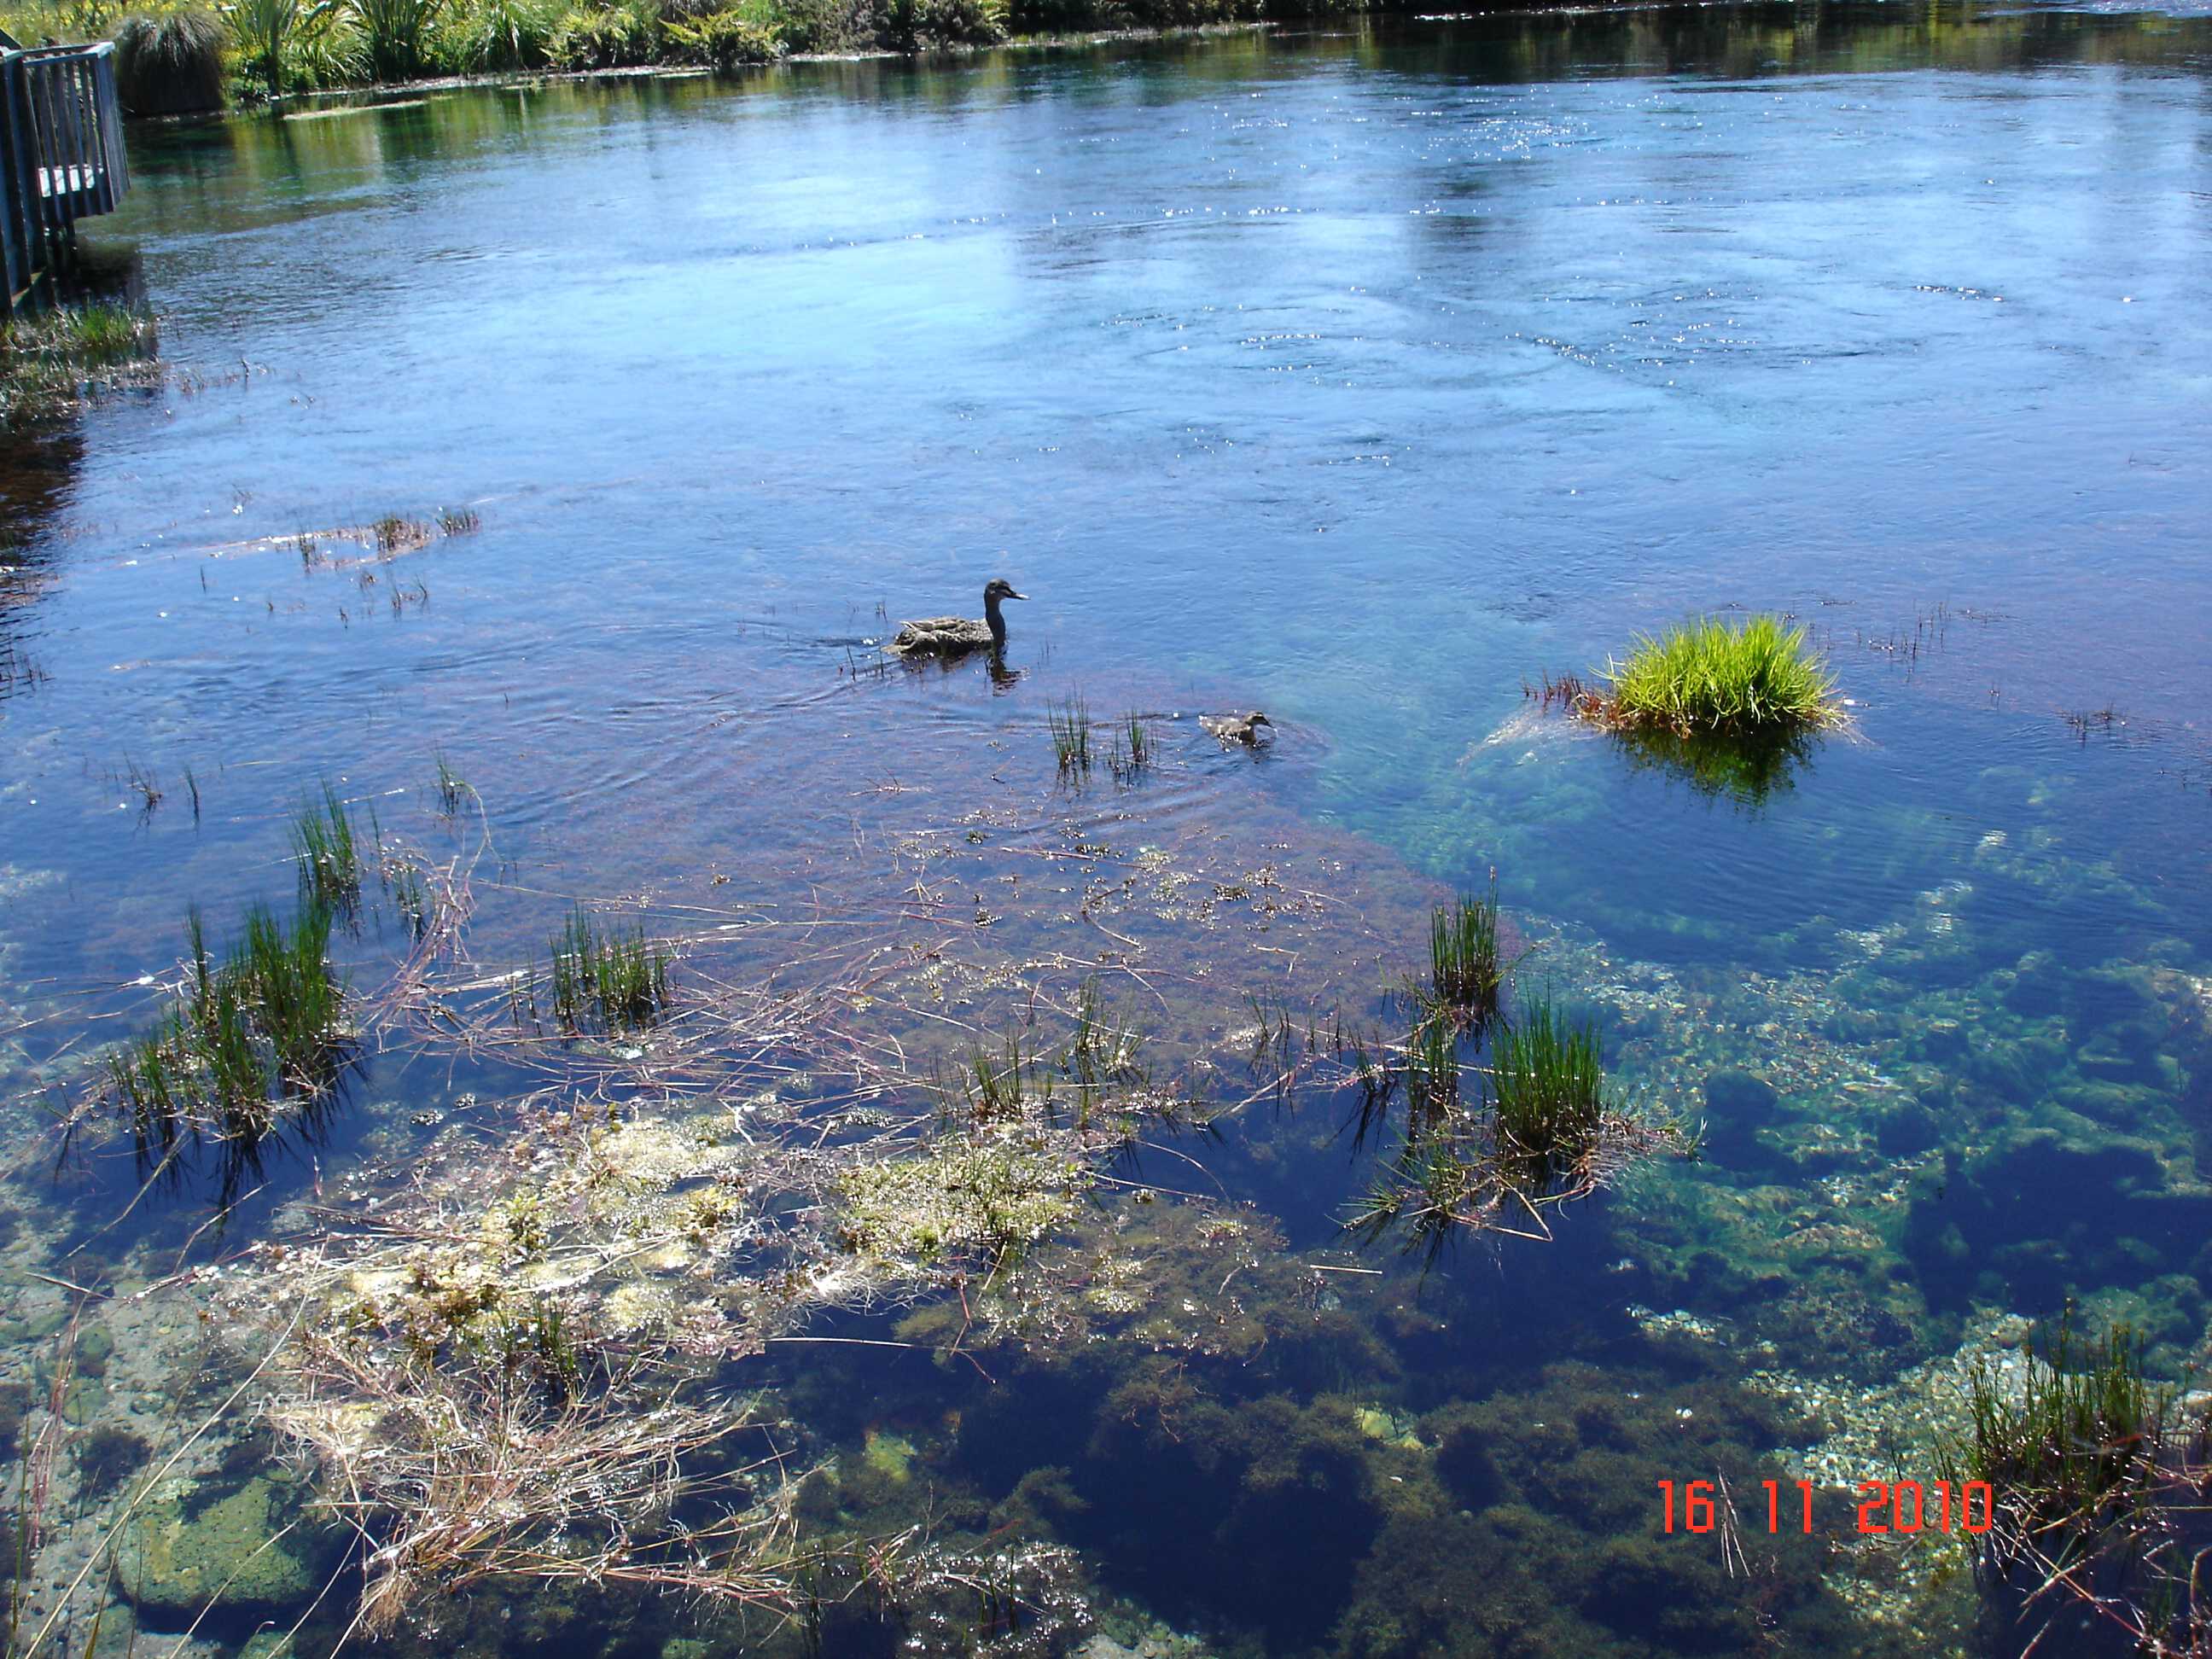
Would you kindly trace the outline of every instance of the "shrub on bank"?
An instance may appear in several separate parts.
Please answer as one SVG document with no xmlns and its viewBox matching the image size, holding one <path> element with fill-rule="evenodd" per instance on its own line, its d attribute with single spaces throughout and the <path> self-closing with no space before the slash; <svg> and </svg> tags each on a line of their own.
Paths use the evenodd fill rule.
<svg viewBox="0 0 2212 1659">
<path fill-rule="evenodd" d="M 587 6 L 571 8 L 557 19 L 547 40 L 548 59 L 557 68 L 574 70 L 603 70 L 638 66 L 653 62 L 659 43 L 659 21 L 652 8 L 640 4 L 625 4 L 605 10 Z"/>
<path fill-rule="evenodd" d="M 444 19 L 436 43 L 438 61 L 464 73 L 503 72 L 541 69 L 556 64 L 555 40 L 566 17 L 556 0 L 483 0 Z"/>
<path fill-rule="evenodd" d="M 398 81 L 418 76 L 430 70 L 446 67 L 433 62 L 429 49 L 443 0 L 347 0 L 345 9 L 361 37 L 373 76 L 379 81 Z M 489 11 L 498 0 L 472 9 L 480 15 Z"/>
<path fill-rule="evenodd" d="M 157 16 L 135 15 L 125 20 L 114 34 L 114 69 L 118 94 L 126 111 L 135 115 L 168 115 L 220 109 L 223 101 L 228 35 L 221 21 L 207 11 L 187 9 Z"/>
<path fill-rule="evenodd" d="M 734 9 L 708 13 L 693 19 L 669 21 L 665 29 L 681 58 L 720 70 L 769 63 L 783 55 L 785 46 L 770 27 L 743 11 Z"/>
<path fill-rule="evenodd" d="M 683 64 L 730 70 L 793 54 L 914 52 L 992 45 L 1010 36 L 1192 27 L 1375 9 L 1370 0 L 227 0 L 220 21 L 202 0 L 151 0 L 118 32 L 118 73 L 133 77 L 124 100 L 134 114 L 219 107 L 226 88 L 234 100 L 249 102 L 301 92 L 451 74 L 605 70 Z M 0 0 L 0 27 L 33 45 L 98 39 L 115 15 L 110 0 Z"/>
</svg>

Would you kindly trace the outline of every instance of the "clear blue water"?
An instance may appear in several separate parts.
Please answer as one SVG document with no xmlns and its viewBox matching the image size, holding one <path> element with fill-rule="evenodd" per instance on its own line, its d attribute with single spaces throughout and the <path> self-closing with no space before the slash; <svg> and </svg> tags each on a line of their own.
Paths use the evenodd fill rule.
<svg viewBox="0 0 2212 1659">
<path fill-rule="evenodd" d="M 895 905 L 897 836 L 986 804 L 1019 832 L 1309 839 L 1401 918 L 1490 872 L 1559 989 L 1596 1000 L 1630 1085 L 1698 1114 L 1710 1069 L 1768 1075 L 1779 1101 L 1513 1272 L 1473 1255 L 1426 1285 L 1489 1336 L 1437 1347 L 1377 1312 L 1378 1354 L 1323 1389 L 1408 1412 L 1494 1412 L 1523 1546 L 1435 1521 L 1413 1559 L 1483 1552 L 1537 1575 L 1575 1527 L 1652 1549 L 1653 1494 L 1616 1476 L 1603 1515 L 1538 1487 L 1573 1457 L 1528 1429 L 1547 1395 L 1666 1371 L 1626 1307 L 1735 1323 L 1723 1394 L 1759 1365 L 1878 1389 L 2000 1317 L 2046 1316 L 2069 1295 L 2149 1324 L 2168 1370 L 2205 1352 L 2197 1160 L 2212 1109 L 2208 576 L 2212 33 L 2190 15 L 1874 7 L 1656 9 L 1409 23 L 681 79 L 444 91 L 391 110 L 137 133 L 133 198 L 97 240 L 133 249 L 178 381 L 9 445 L 1 625 L 48 677 L 0 700 L 0 935 L 19 1092 L 67 1091 L 70 1057 L 149 1017 L 187 900 L 221 917 L 289 890 L 283 824 L 319 778 L 402 823 L 442 748 L 482 795 L 493 843 L 473 938 L 490 961 L 532 950 L 575 896 L 638 898 L 670 930 L 723 904 L 793 904 L 811 875 Z M 1136 1543 L 1110 1449 L 1060 1383 L 1036 1383 L 1037 1444 L 945 1453 L 947 1486 L 1001 1495 L 1024 1466 L 1074 1464 L 1093 1518 L 1066 1530 L 1115 1591 L 1227 1652 L 1680 1652 L 1719 1639 L 1668 1601 L 1451 1618 L 1447 1569 L 1409 1586 L 1401 1517 L 1345 1501 L 1340 1571 L 1291 1600 L 1250 1561 L 1308 1559 L 1223 1486 L 1200 1571 Z M 1530 711 L 1523 680 L 1601 666 L 1642 630 L 1734 607 L 1795 614 L 1826 647 L 1855 721 L 1759 802 L 1708 792 Z M 1099 711 L 1267 709 L 1280 738 L 1260 766 L 1170 721 L 1167 775 L 1135 801 L 1055 791 L 1044 711 L 1077 690 Z M 969 609 L 992 574 L 1018 586 L 1006 687 L 981 672 L 850 677 L 899 617 Z M 1296 1240 L 1325 1240 L 1356 1175 L 1291 1132 L 1220 1156 Z M 296 536 L 467 507 L 482 526 L 358 575 L 301 565 Z M 1920 1650 L 1791 1565 L 1797 1651 Z M 1847 1272 L 1777 1242 L 1882 1193 L 1899 1207 Z M 1836 1079 L 1852 1065 L 1923 1102 L 1933 1127 L 1879 1134 Z M 2149 1147 L 2160 1218 L 2137 1222 L 2098 1158 Z M 344 948 L 364 980 L 404 948 L 374 930 Z M 2035 1128 L 2065 1149 L 2046 1190 L 2019 1148 Z M 1162 1468 L 1153 1499 L 1200 1504 L 1205 1480 Z M 135 760 L 167 790 L 150 814 L 118 780 Z M 369 1091 L 404 1109 L 428 1084 L 404 1072 Z"/>
</svg>

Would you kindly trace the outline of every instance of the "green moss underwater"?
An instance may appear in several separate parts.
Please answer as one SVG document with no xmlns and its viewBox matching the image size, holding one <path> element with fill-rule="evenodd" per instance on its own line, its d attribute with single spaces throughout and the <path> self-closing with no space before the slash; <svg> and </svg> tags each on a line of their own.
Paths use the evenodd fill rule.
<svg viewBox="0 0 2212 1659">
<path fill-rule="evenodd" d="M 536 1006 L 546 958 L 495 972 L 463 951 L 468 866 L 326 800 L 358 842 L 359 921 L 418 944 L 386 985 L 343 975 L 315 1029 L 445 1060 L 453 1082 L 379 1102 L 326 1070 L 252 1091 L 262 1179 L 354 1118 L 374 1126 L 356 1152 L 226 1237 L 240 1184 L 190 1182 L 120 1232 L 48 1221 L 54 1193 L 21 1189 L 22 1258 L 10 1367 L 20 1515 L 42 1489 L 18 1619 L 157 1633 L 191 1627 L 240 1644 L 272 1623 L 303 1654 L 374 1634 L 396 1650 L 1178 1654 L 1900 1652 L 2002 1649 L 2004 1573 L 1947 1539 L 1869 1539 L 1851 1530 L 1855 1483 L 1936 1468 L 2033 1368 L 2039 1315 L 2074 1297 L 2085 1330 L 2125 1329 L 2147 1376 L 2180 1377 L 2203 1347 L 2208 1206 L 2189 1104 L 2212 1071 L 2212 990 L 2180 944 L 2093 967 L 1985 949 L 1972 893 L 2036 873 L 2002 836 L 1977 845 L 1967 872 L 1815 969 L 1702 970 L 1615 956 L 1594 938 L 1433 890 L 1348 836 L 1250 817 L 1014 834 L 994 805 L 951 827 L 894 832 L 890 867 L 850 872 L 856 908 L 921 875 L 941 900 L 801 952 L 769 929 L 661 933 L 617 907 L 570 912 L 551 959 L 647 967 L 637 1018 L 580 1019 Z M 1462 1202 L 1437 1237 L 1353 1230 L 1368 1183 L 1440 1148 L 1523 1208 Z M 114 1196 L 134 1115 L 97 1068 L 76 1085 L 81 1170 L 58 1202 Z M 1529 1170 L 1526 1137 L 1599 1101 L 1626 1133 L 1562 1200 Z M 1657 1494 L 1696 1480 L 1735 1495 L 1722 1536 L 1667 1530 Z M 223 1164 L 237 1138 L 219 1110 L 191 1109 L 176 1156 Z M 1767 1532 L 1762 1492 L 1818 1487 L 1818 1530 Z M 204 1001 L 204 950 L 163 995 Z"/>
</svg>

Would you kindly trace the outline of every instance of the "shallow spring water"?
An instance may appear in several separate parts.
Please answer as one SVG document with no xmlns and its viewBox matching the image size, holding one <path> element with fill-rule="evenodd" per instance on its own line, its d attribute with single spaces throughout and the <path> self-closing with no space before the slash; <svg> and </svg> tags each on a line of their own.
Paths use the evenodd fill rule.
<svg viewBox="0 0 2212 1659">
<path fill-rule="evenodd" d="M 1217 1094 L 1266 999 L 1361 1019 L 1422 951 L 1428 903 L 1490 879 L 1534 953 L 1522 977 L 1601 1018 L 1618 1088 L 1708 1124 L 1704 1160 L 1656 1164 L 1533 1246 L 1474 1244 L 1434 1263 L 1349 1248 L 1336 1224 L 1370 1177 L 1328 1105 L 1249 1110 L 1213 1141 L 1157 1150 L 1081 1224 L 1154 1261 L 1220 1342 L 1120 1327 L 1069 1352 L 940 1365 L 893 1350 L 787 1348 L 751 1372 L 840 1471 L 830 1518 L 879 1530 L 929 1511 L 949 1536 L 1065 1545 L 1079 1620 L 1029 1610 L 916 1623 L 940 1647 L 1115 1642 L 1218 1654 L 2018 1650 L 1935 1559 L 1854 1534 L 1838 1496 L 1829 1557 L 1787 1537 L 1743 1577 L 1705 1540 L 1662 1533 L 1657 1480 L 1928 1478 L 1960 1364 L 2065 1304 L 2136 1326 L 2166 1376 L 2206 1357 L 2212 986 L 2206 579 L 2208 24 L 2187 15 L 1876 7 L 1648 9 L 1445 21 L 683 79 L 470 89 L 366 112 L 138 133 L 134 197 L 98 240 L 134 250 L 176 381 L 8 445 L 0 624 L 45 677 L 0 687 L 0 1036 L 21 1166 L 8 1359 L 35 1428 L 67 1310 L 112 1334 L 70 1402 L 58 1551 L 93 1547 L 120 1428 L 168 1455 L 200 1287 L 137 1292 L 471 1118 L 457 1104 L 526 1085 L 490 1062 L 370 1055 L 348 1113 L 216 1233 L 189 1188 L 100 1231 L 131 1194 L 128 1161 L 50 1179 L 52 1109 L 82 1091 L 86 1054 L 152 1019 L 194 902 L 221 935 L 249 902 L 289 897 L 286 822 L 325 779 L 394 835 L 476 860 L 469 951 L 487 977 L 532 959 L 576 898 L 621 903 L 684 945 L 684 974 L 732 979 L 779 958 L 767 921 L 969 930 L 976 952 L 1099 967 Z M 1794 612 L 1827 648 L 1856 720 L 1755 799 L 1706 789 L 1531 711 L 1523 681 L 1601 665 L 1642 629 L 1735 606 Z M 799 1637 L 641 1599 L 498 1589 L 447 1613 L 481 1650 L 769 1649 Z M 899 617 L 972 609 L 992 574 L 1015 581 L 1010 680 L 868 667 Z M 1047 713 L 1079 693 L 1099 718 L 1152 714 L 1163 759 L 1133 788 L 1055 778 Z M 312 1599 L 281 1576 L 210 1621 L 130 1584 L 106 1625 L 229 1652 Z M 1268 1267 L 1232 1316 L 1192 1214 L 1243 1217 Z M 408 949 L 388 907 L 338 946 L 359 988 L 379 984 Z M 1270 754 L 1223 753 L 1191 717 L 1256 707 L 1278 723 Z M 1188 858 L 1199 896 L 1133 907 L 1103 890 Z M 343 530 L 474 514 L 389 561 Z M 830 1622 L 831 1651 L 892 1650 L 896 1622 Z M 1310 948 L 1269 908 L 1278 890 L 1328 902 Z M 252 1467 L 252 1437 L 204 1477 L 201 1516 Z M 1145 1003 L 1132 934 L 1189 994 Z M 441 750 L 483 808 L 433 811 Z"/>
</svg>

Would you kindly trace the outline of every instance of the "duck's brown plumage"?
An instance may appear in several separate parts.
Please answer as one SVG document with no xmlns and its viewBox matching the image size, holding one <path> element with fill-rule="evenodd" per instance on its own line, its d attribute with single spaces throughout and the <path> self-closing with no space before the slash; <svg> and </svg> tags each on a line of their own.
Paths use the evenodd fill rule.
<svg viewBox="0 0 2212 1659">
<path fill-rule="evenodd" d="M 957 617 L 939 617 L 903 622 L 886 649 L 896 654 L 949 654 L 979 648 L 1003 648 L 1006 629 L 1000 607 L 1003 599 L 1026 599 L 1002 580 L 994 579 L 985 589 L 985 618 L 980 620 Z"/>
<path fill-rule="evenodd" d="M 1241 715 L 1200 715 L 1199 723 L 1226 748 L 1237 745 L 1254 747 L 1258 746 L 1260 727 L 1273 731 L 1273 722 L 1262 713 L 1255 710 Z"/>
</svg>

